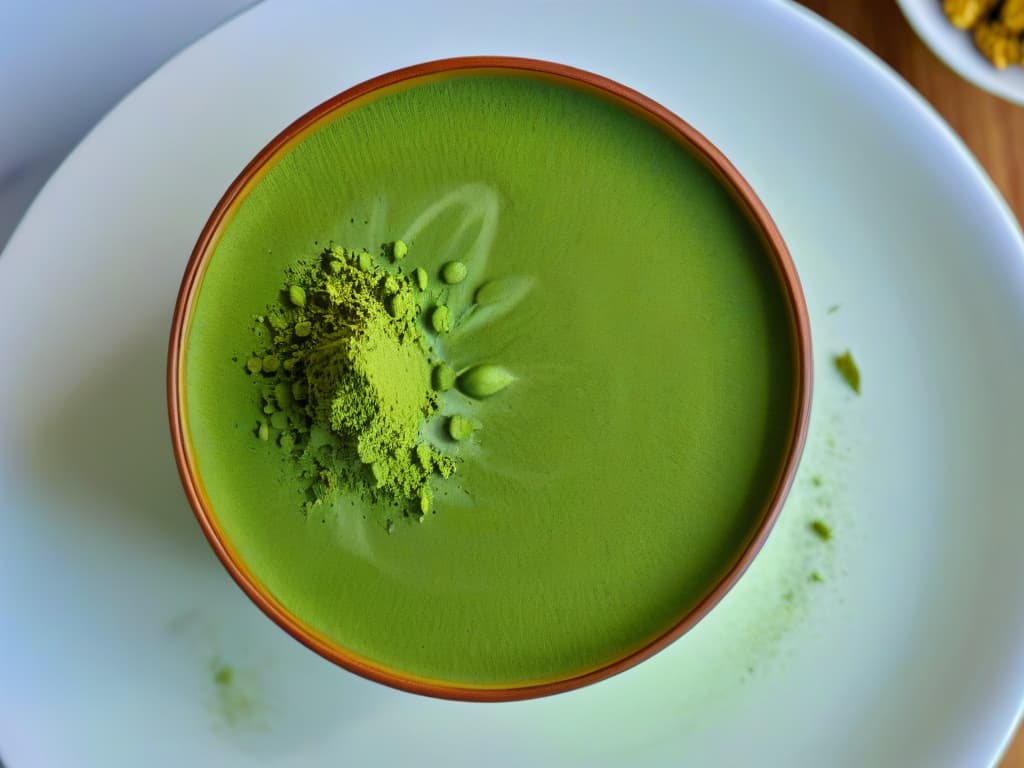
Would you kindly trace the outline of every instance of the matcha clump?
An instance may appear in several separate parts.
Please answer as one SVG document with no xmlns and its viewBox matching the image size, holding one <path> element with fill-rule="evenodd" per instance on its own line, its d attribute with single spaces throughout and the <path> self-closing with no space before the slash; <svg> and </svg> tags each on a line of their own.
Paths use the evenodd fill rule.
<svg viewBox="0 0 1024 768">
<path fill-rule="evenodd" d="M 846 382 L 855 393 L 859 395 L 861 386 L 861 378 L 859 369 L 850 352 L 846 351 L 841 355 L 835 356 L 833 361 L 837 370 Z"/>
<path fill-rule="evenodd" d="M 482 364 L 470 368 L 458 376 L 456 383 L 459 389 L 467 396 L 476 399 L 481 399 L 489 397 L 501 391 L 511 384 L 516 379 L 513 375 L 501 366 L 490 364 Z"/>
<path fill-rule="evenodd" d="M 462 282 L 466 278 L 468 271 L 466 265 L 460 261 L 452 261 L 447 263 L 442 267 L 441 274 L 442 280 L 449 285 L 454 285 Z"/>
<path fill-rule="evenodd" d="M 421 310 L 413 293 L 419 289 L 414 279 L 375 265 L 369 253 L 330 246 L 314 261 L 297 264 L 285 272 L 280 300 L 257 318 L 257 333 L 270 340 L 266 348 L 247 362 L 247 370 L 262 383 L 263 410 L 277 434 L 277 444 L 295 460 L 307 485 L 307 509 L 332 500 L 341 490 L 354 491 L 374 501 L 396 502 L 411 514 L 425 514 L 432 506 L 431 478 L 449 478 L 455 469 L 455 460 L 432 447 L 422 436 L 423 427 L 438 409 L 439 399 L 432 383 L 432 370 L 439 361 L 431 359 L 419 319 Z M 259 439 L 269 438 L 266 422 L 259 423 Z"/>
<path fill-rule="evenodd" d="M 814 534 L 824 541 L 831 540 L 833 533 L 831 527 L 824 521 L 820 519 L 817 519 L 811 522 L 810 527 Z"/>
<path fill-rule="evenodd" d="M 475 427 L 471 421 L 463 416 L 456 414 L 449 419 L 448 428 L 449 435 L 452 440 L 460 441 L 470 438 Z"/>
</svg>

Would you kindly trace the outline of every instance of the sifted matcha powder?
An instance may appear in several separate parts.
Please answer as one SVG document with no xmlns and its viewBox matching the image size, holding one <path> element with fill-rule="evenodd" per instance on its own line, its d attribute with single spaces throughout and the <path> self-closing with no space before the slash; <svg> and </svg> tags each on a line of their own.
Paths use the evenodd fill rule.
<svg viewBox="0 0 1024 768">
<path fill-rule="evenodd" d="M 409 511 L 424 514 L 430 511 L 433 495 L 429 484 L 435 474 L 447 479 L 455 469 L 454 459 L 437 451 L 421 437 L 424 424 L 438 409 L 438 397 L 431 384 L 432 361 L 418 319 L 421 310 L 414 296 L 418 286 L 413 278 L 376 266 L 371 254 L 332 246 L 322 253 L 319 262 L 303 263 L 288 269 L 280 302 L 269 307 L 266 316 L 256 317 L 255 333 L 267 343 L 244 367 L 262 383 L 263 412 L 270 418 L 257 424 L 257 436 L 264 441 L 273 438 L 296 462 L 307 485 L 307 510 L 332 500 L 342 489 L 359 492 L 374 501 L 406 502 Z"/>
</svg>

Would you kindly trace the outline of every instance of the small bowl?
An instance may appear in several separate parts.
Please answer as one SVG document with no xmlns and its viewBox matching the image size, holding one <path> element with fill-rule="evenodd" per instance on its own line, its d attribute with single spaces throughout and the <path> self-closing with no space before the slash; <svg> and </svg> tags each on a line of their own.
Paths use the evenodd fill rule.
<svg viewBox="0 0 1024 768">
<path fill-rule="evenodd" d="M 899 6 L 910 25 L 935 55 L 963 78 L 980 88 L 1013 103 L 1024 105 L 1024 66 L 1018 65 L 999 70 L 976 49 L 971 32 L 955 27 L 944 14 L 941 0 L 897 0 Z"/>
<path fill-rule="evenodd" d="M 704 617 L 740 578 L 766 540 L 791 486 L 806 436 L 811 398 L 812 370 L 809 321 L 798 277 L 785 245 L 770 216 L 749 185 L 716 147 L 686 122 L 643 95 L 603 77 L 566 66 L 535 60 L 501 57 L 467 57 L 430 62 L 386 74 L 356 86 L 319 105 L 288 126 L 253 159 L 225 193 L 203 229 L 186 268 L 174 314 L 169 349 L 168 400 L 173 449 L 187 498 L 207 539 L 225 568 L 254 603 L 294 638 L 336 664 L 372 680 L 418 694 L 472 701 L 503 701 L 532 698 L 575 689 L 621 672 L 665 648 Z M 443 675 L 425 675 L 375 660 L 370 654 L 346 646 L 293 613 L 271 590 L 239 552 L 212 503 L 200 471 L 190 429 L 186 368 L 189 339 L 200 289 L 220 240 L 233 224 L 235 214 L 271 168 L 293 148 L 336 117 L 351 113 L 371 95 L 391 93 L 405 85 L 478 71 L 527 77 L 558 83 L 597 96 L 629 114 L 643 118 L 715 177 L 731 199 L 750 237 L 759 240 L 766 259 L 761 274 L 771 275 L 772 293 L 786 319 L 786 354 L 780 354 L 787 384 L 782 401 L 784 427 L 777 437 L 778 449 L 754 448 L 751 460 L 764 487 L 749 501 L 750 517 L 739 533 L 732 531 L 729 557 L 707 554 L 717 565 L 696 599 L 671 614 L 671 620 L 599 663 L 571 674 L 555 673 L 509 684 L 499 681 L 470 682 L 448 679 Z M 762 475 L 765 455 L 772 455 L 767 472 Z M 748 490 L 762 485 L 742 488 L 745 509 Z"/>
</svg>

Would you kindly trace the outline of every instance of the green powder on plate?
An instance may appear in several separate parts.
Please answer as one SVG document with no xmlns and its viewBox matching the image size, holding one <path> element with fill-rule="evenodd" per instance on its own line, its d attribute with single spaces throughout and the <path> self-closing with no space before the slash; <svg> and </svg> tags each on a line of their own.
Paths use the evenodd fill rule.
<svg viewBox="0 0 1024 768">
<path fill-rule="evenodd" d="M 810 527 L 814 534 L 824 541 L 831 540 L 833 533 L 831 527 L 824 521 L 820 519 L 816 519 L 811 522 Z"/>
<path fill-rule="evenodd" d="M 259 678 L 250 670 L 241 670 L 216 657 L 210 664 L 211 680 L 215 694 L 215 704 L 221 719 L 225 725 L 235 727 L 255 724 L 264 706 Z"/>
<path fill-rule="evenodd" d="M 836 369 L 853 391 L 859 395 L 861 387 L 861 377 L 859 369 L 850 352 L 851 351 L 847 351 L 842 354 L 834 357 L 833 360 Z"/>
</svg>

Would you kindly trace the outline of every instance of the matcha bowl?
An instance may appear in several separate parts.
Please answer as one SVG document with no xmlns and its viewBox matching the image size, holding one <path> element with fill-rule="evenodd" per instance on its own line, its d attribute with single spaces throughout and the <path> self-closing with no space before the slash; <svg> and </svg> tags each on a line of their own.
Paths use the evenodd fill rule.
<svg viewBox="0 0 1024 768">
<path fill-rule="evenodd" d="M 501 56 L 434 61 L 384 75 L 343 92 L 296 120 L 260 152 L 225 193 L 200 235 L 182 281 L 170 338 L 168 393 L 173 448 L 188 500 L 215 553 L 245 593 L 277 624 L 311 649 L 352 672 L 405 691 L 475 702 L 523 699 L 571 690 L 621 672 L 663 649 L 703 618 L 740 577 L 767 538 L 793 480 L 808 424 L 812 373 L 809 322 L 797 274 L 776 227 L 749 185 L 713 145 L 679 117 L 635 91 L 596 75 L 552 63 Z"/>
</svg>

